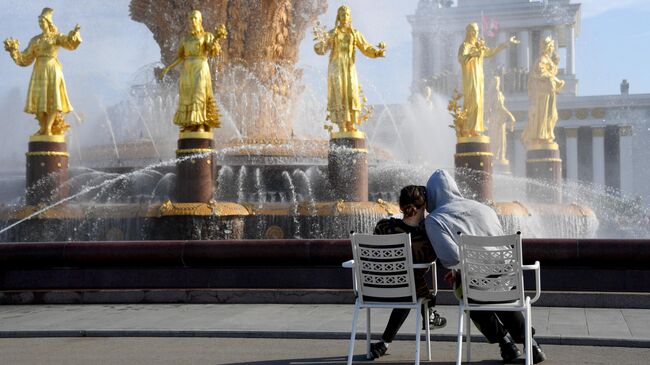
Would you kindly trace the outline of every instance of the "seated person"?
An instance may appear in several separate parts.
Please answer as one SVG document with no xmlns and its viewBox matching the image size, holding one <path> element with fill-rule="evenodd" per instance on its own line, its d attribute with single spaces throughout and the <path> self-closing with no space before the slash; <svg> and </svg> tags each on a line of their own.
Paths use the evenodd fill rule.
<svg viewBox="0 0 650 365">
<path fill-rule="evenodd" d="M 426 201 L 425 186 L 411 186 L 403 187 L 400 194 L 399 201 L 400 208 L 404 215 L 403 219 L 390 218 L 379 221 L 375 227 L 374 234 L 380 235 L 385 234 L 409 233 L 411 237 L 412 250 L 414 263 L 429 263 L 436 260 L 436 256 L 428 239 L 423 224 Z M 386 353 L 388 346 L 394 339 L 398 331 L 408 316 L 411 309 L 398 308 L 392 311 L 381 341 L 371 344 L 371 357 L 376 358 L 382 356 Z M 435 304 L 435 298 L 430 291 L 425 278 L 430 269 L 415 269 L 414 276 L 417 298 L 429 297 L 428 308 L 429 315 L 423 312 L 423 318 L 429 318 L 430 328 L 443 328 L 446 324 L 446 319 L 440 316 L 432 308 Z"/>
<path fill-rule="evenodd" d="M 447 268 L 453 269 L 459 265 L 459 255 L 458 246 L 455 240 L 457 231 L 468 235 L 490 236 L 503 235 L 503 230 L 497 215 L 493 209 L 476 201 L 463 198 L 453 178 L 445 170 L 436 170 L 429 179 L 427 183 L 427 210 L 429 214 L 425 220 L 426 232 L 441 263 Z M 490 343 L 499 343 L 502 358 L 505 362 L 509 362 L 521 356 L 522 352 L 517 348 L 515 342 L 523 344 L 525 337 L 525 321 L 521 312 L 502 312 L 470 311 L 470 318 Z M 537 364 L 545 360 L 546 356 L 533 338 L 532 345 L 533 364 Z M 455 292 L 461 295 L 460 284 L 458 273 L 454 273 L 451 277 L 454 284 Z"/>
</svg>

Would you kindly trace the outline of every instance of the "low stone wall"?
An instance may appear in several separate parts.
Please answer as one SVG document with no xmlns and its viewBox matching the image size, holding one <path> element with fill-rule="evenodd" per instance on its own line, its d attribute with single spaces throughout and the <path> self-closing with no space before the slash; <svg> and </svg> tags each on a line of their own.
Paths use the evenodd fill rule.
<svg viewBox="0 0 650 365">
<path fill-rule="evenodd" d="M 233 300 L 255 301 L 256 296 L 262 301 L 283 300 L 305 302 L 313 301 L 346 302 L 351 299 L 351 272 L 339 265 L 352 257 L 349 240 L 221 240 L 217 241 L 137 241 L 101 242 L 0 243 L 0 302 L 12 303 L 59 302 L 81 302 L 171 302 L 217 302 Z M 525 239 L 523 243 L 525 263 L 541 262 L 542 290 L 554 295 L 553 305 L 579 305 L 574 296 L 563 301 L 563 293 L 576 293 L 587 301 L 595 301 L 594 293 L 645 295 L 650 292 L 650 240 L 563 240 Z M 446 270 L 439 268 L 438 279 L 441 290 L 449 289 L 441 278 Z M 118 299 L 111 299 L 110 293 L 121 293 Z"/>
</svg>

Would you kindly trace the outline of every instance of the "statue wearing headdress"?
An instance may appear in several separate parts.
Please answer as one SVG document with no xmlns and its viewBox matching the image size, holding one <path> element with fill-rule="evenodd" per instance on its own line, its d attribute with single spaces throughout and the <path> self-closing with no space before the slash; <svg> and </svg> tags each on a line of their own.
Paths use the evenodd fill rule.
<svg viewBox="0 0 650 365">
<path fill-rule="evenodd" d="M 541 48 L 541 56 L 531 71 L 529 78 L 528 89 L 529 101 L 528 122 L 521 136 L 522 142 L 527 146 L 542 144 L 553 144 L 555 139 L 554 130 L 558 117 L 556 102 L 556 96 L 566 82 L 557 78 L 559 58 L 555 51 L 555 42 L 551 37 L 547 37 L 542 41 Z"/>
<path fill-rule="evenodd" d="M 506 48 L 511 44 L 518 44 L 519 42 L 514 36 L 510 38 L 509 42 L 501 44 L 494 48 L 487 47 L 485 40 L 479 37 L 479 28 L 477 23 L 470 23 L 466 28 L 466 36 L 464 41 L 459 48 L 458 55 L 458 59 L 461 66 L 464 103 L 463 107 L 466 117 L 463 123 L 457 123 L 457 136 L 462 137 L 470 137 L 481 136 L 485 130 L 484 123 L 484 83 L 483 60 L 495 55 L 500 51 Z"/>
<path fill-rule="evenodd" d="M 77 25 L 67 35 L 59 33 L 52 20 L 53 8 L 44 8 L 38 19 L 42 33 L 32 38 L 24 51 L 20 53 L 18 40 L 9 38 L 4 41 L 5 50 L 9 52 L 11 57 L 17 65 L 25 67 L 34 64 L 28 91 L 24 112 L 34 114 L 40 125 L 40 130 L 34 135 L 63 135 L 68 126 L 63 119 L 62 113 L 67 113 L 73 110 L 69 101 L 61 65 L 57 57 L 58 49 L 62 47 L 69 50 L 75 50 L 82 41 L 79 32 L 81 26 Z"/>
<path fill-rule="evenodd" d="M 357 48 L 367 57 L 376 58 L 385 56 L 385 45 L 382 41 L 377 47 L 372 46 L 359 31 L 353 28 L 350 7 L 342 6 L 337 10 L 336 27 L 329 31 L 318 28 L 313 29 L 316 42 L 314 49 L 317 54 L 324 55 L 328 50 L 330 53 L 328 71 L 328 120 L 337 125 L 340 132 L 357 132 L 355 125 L 360 125 L 364 118 L 362 114 L 362 101 L 355 63 L 355 48 Z"/>
<path fill-rule="evenodd" d="M 182 40 L 179 46 L 176 59 L 161 72 L 163 76 L 176 66 L 182 64 L 179 80 L 179 96 L 178 107 L 174 117 L 173 122 L 181 128 L 181 132 L 209 132 L 211 128 L 219 128 L 220 124 L 216 101 L 213 93 L 211 75 L 208 63 L 208 57 L 214 57 L 219 55 L 221 51 L 220 41 L 228 36 L 224 25 L 216 28 L 214 32 L 205 32 L 202 23 L 202 14 L 195 9 L 188 14 L 188 33 Z"/>
</svg>

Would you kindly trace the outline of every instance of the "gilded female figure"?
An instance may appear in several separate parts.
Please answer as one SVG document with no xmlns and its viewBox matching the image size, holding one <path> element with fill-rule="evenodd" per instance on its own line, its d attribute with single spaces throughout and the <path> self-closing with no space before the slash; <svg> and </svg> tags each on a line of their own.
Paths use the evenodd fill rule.
<svg viewBox="0 0 650 365">
<path fill-rule="evenodd" d="M 61 65 L 57 57 L 58 49 L 62 47 L 69 50 L 75 50 L 82 41 L 79 32 L 81 26 L 77 25 L 66 35 L 59 33 L 52 20 L 53 9 L 44 8 L 38 20 L 42 33 L 32 38 L 27 48 L 23 52 L 19 51 L 19 40 L 9 38 L 4 41 L 5 49 L 9 52 L 11 57 L 17 65 L 25 67 L 34 63 L 33 69 L 29 85 L 27 99 L 24 110 L 27 113 L 34 114 L 40 125 L 40 130 L 34 135 L 63 135 L 68 126 L 63 119 L 62 113 L 67 113 L 73 110 L 69 101 Z"/>
<path fill-rule="evenodd" d="M 564 85 L 564 81 L 557 78 L 559 58 L 555 52 L 554 40 L 550 37 L 546 37 L 542 42 L 541 48 L 542 48 L 541 56 L 531 71 L 528 85 L 529 105 L 528 122 L 522 134 L 522 142 L 527 146 L 535 144 L 550 144 L 554 142 L 554 130 L 558 117 L 556 105 L 556 95 Z"/>
<path fill-rule="evenodd" d="M 512 131 L 516 122 L 515 118 L 505 105 L 505 98 L 500 88 L 500 76 L 495 76 L 492 84 L 491 91 L 488 103 L 488 124 L 491 147 L 494 156 L 494 160 L 503 162 L 507 161 L 506 155 L 507 137 L 507 121 L 511 122 L 509 130 Z"/>
<path fill-rule="evenodd" d="M 328 120 L 337 125 L 340 132 L 352 132 L 357 131 L 355 125 L 361 124 L 360 113 L 362 106 L 360 98 L 360 89 L 355 64 L 355 47 L 369 58 L 385 57 L 385 46 L 383 42 L 376 47 L 367 42 L 362 34 L 352 27 L 352 20 L 350 7 L 342 6 L 337 10 L 336 27 L 328 32 L 316 33 L 318 42 L 313 46 L 316 54 L 323 55 L 330 50 L 328 73 Z"/>
<path fill-rule="evenodd" d="M 482 135 L 485 130 L 484 123 L 484 83 L 483 60 L 493 56 L 510 45 L 520 43 L 514 36 L 510 38 L 509 43 L 503 43 L 494 48 L 488 48 L 483 38 L 479 38 L 479 28 L 477 23 L 470 23 L 466 28 L 466 36 L 464 41 L 459 48 L 458 57 L 462 72 L 463 91 L 464 101 L 463 107 L 467 117 L 465 123 L 459 127 L 461 130 L 456 133 L 461 137 L 470 137 Z"/>
<path fill-rule="evenodd" d="M 188 14 L 188 24 L 189 32 L 182 40 L 179 47 L 177 58 L 168 66 L 163 69 L 162 76 L 179 64 L 183 65 L 179 79 L 179 98 L 178 107 L 174 117 L 173 122 L 181 128 L 181 132 L 208 132 L 212 128 L 220 128 L 220 122 L 212 87 L 211 75 L 208 63 L 208 57 L 214 57 L 219 55 L 221 51 L 220 40 L 226 37 L 227 33 L 223 24 L 212 33 L 205 31 L 202 24 L 202 14 L 195 9 Z"/>
</svg>

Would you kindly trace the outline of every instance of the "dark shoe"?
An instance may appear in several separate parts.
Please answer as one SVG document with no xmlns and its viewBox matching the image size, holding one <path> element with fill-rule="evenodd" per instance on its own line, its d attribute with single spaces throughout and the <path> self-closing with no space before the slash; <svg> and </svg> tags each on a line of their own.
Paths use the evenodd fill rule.
<svg viewBox="0 0 650 365">
<path fill-rule="evenodd" d="M 500 348 L 501 356 L 504 362 L 507 363 L 511 362 L 521 356 L 522 352 L 518 349 L 515 343 L 507 336 L 504 340 L 499 343 Z"/>
<path fill-rule="evenodd" d="M 443 317 L 438 314 L 436 310 L 429 309 L 429 323 L 430 329 L 440 329 L 445 327 L 447 323 L 447 319 Z M 422 329 L 425 329 L 424 324 Z"/>
<path fill-rule="evenodd" d="M 370 357 L 371 359 L 375 359 L 385 355 L 387 351 L 387 347 L 383 341 L 380 341 L 375 343 L 371 343 L 370 350 Z"/>
<path fill-rule="evenodd" d="M 533 364 L 537 364 L 542 362 L 546 360 L 546 356 L 544 352 L 542 350 L 539 345 L 533 345 L 531 349 L 532 355 Z"/>
</svg>

